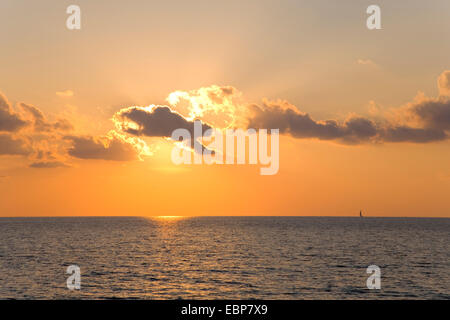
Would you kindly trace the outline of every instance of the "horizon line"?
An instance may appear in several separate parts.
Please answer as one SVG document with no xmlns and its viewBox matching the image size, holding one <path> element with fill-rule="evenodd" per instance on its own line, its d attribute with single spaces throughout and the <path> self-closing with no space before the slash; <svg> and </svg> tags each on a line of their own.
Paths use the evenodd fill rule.
<svg viewBox="0 0 450 320">
<path fill-rule="evenodd" d="M 356 218 L 360 219 L 369 218 L 432 218 L 441 218 L 450 219 L 450 216 L 380 216 L 364 216 L 360 217 L 359 215 L 351 216 L 330 216 L 322 215 L 324 216 L 302 215 L 282 215 L 278 216 L 266 215 L 198 215 L 194 216 L 170 215 L 159 215 L 149 216 L 129 215 L 131 216 L 123 215 L 110 215 L 112 216 L 102 215 L 97 216 L 95 215 L 88 215 L 84 216 L 72 215 L 40 216 L 22 216 L 0 216 L 0 219 L 5 218 L 155 218 L 168 217 L 191 218 L 213 218 L 217 217 L 230 218 L 288 218 L 290 217 L 295 218 L 295 217 L 300 218 L 304 217 L 305 218 Z"/>
</svg>

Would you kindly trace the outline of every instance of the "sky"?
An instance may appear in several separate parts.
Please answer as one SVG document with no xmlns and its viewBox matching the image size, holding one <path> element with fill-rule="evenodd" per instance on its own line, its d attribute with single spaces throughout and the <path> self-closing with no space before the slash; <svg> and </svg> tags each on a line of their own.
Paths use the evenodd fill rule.
<svg viewBox="0 0 450 320">
<path fill-rule="evenodd" d="M 0 4 L 0 157 L 0 216 L 153 216 L 246 215 L 357 216 L 362 209 L 366 216 L 450 217 L 449 187 L 450 183 L 450 2 L 445 0 L 425 1 L 301 1 L 297 0 L 263 1 L 47 1 L 2 0 Z M 279 129 L 279 171 L 273 175 L 260 175 L 260 165 L 176 165 L 170 160 L 174 144 L 169 134 L 180 125 L 190 129 L 195 118 L 209 128 Z M 74 3 L 81 8 L 81 30 L 68 30 L 66 8 Z M 381 30 L 368 30 L 366 8 L 373 3 L 381 8 Z"/>
</svg>

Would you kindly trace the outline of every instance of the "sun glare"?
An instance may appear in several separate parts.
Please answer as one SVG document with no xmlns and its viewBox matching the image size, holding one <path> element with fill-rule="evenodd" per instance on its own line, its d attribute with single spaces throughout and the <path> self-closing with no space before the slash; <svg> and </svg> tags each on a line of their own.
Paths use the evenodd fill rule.
<svg viewBox="0 0 450 320">
<path fill-rule="evenodd" d="M 178 220 L 183 218 L 187 218 L 184 216 L 154 216 L 153 218 L 157 219 L 166 220 Z"/>
</svg>

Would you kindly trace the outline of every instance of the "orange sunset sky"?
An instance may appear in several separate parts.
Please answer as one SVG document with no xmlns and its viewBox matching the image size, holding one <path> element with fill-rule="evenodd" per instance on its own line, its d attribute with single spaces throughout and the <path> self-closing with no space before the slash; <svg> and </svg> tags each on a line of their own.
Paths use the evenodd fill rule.
<svg viewBox="0 0 450 320">
<path fill-rule="evenodd" d="M 261 215 L 356 216 L 361 208 L 367 216 L 391 216 L 450 217 L 450 1 L 376 1 L 381 8 L 382 30 L 367 30 L 366 9 L 374 1 L 169 1 L 40 1 L 2 0 L 0 4 L 0 154 L 0 216 L 39 216 L 130 215 L 134 216 Z M 190 124 L 196 118 L 215 128 L 280 129 L 280 166 L 277 174 L 270 176 L 259 175 L 260 165 L 174 165 L 170 159 L 174 143 L 167 138 L 176 123 Z M 75 3 L 81 7 L 81 30 L 68 30 L 66 8 Z"/>
</svg>

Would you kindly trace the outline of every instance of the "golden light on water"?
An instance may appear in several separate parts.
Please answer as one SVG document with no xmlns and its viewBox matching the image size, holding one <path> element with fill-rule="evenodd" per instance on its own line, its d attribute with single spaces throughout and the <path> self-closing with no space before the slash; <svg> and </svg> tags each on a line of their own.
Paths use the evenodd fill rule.
<svg viewBox="0 0 450 320">
<path fill-rule="evenodd" d="M 185 218 L 188 218 L 185 216 L 153 216 L 152 218 L 164 220 L 168 221 L 173 220 L 177 220 Z"/>
</svg>

